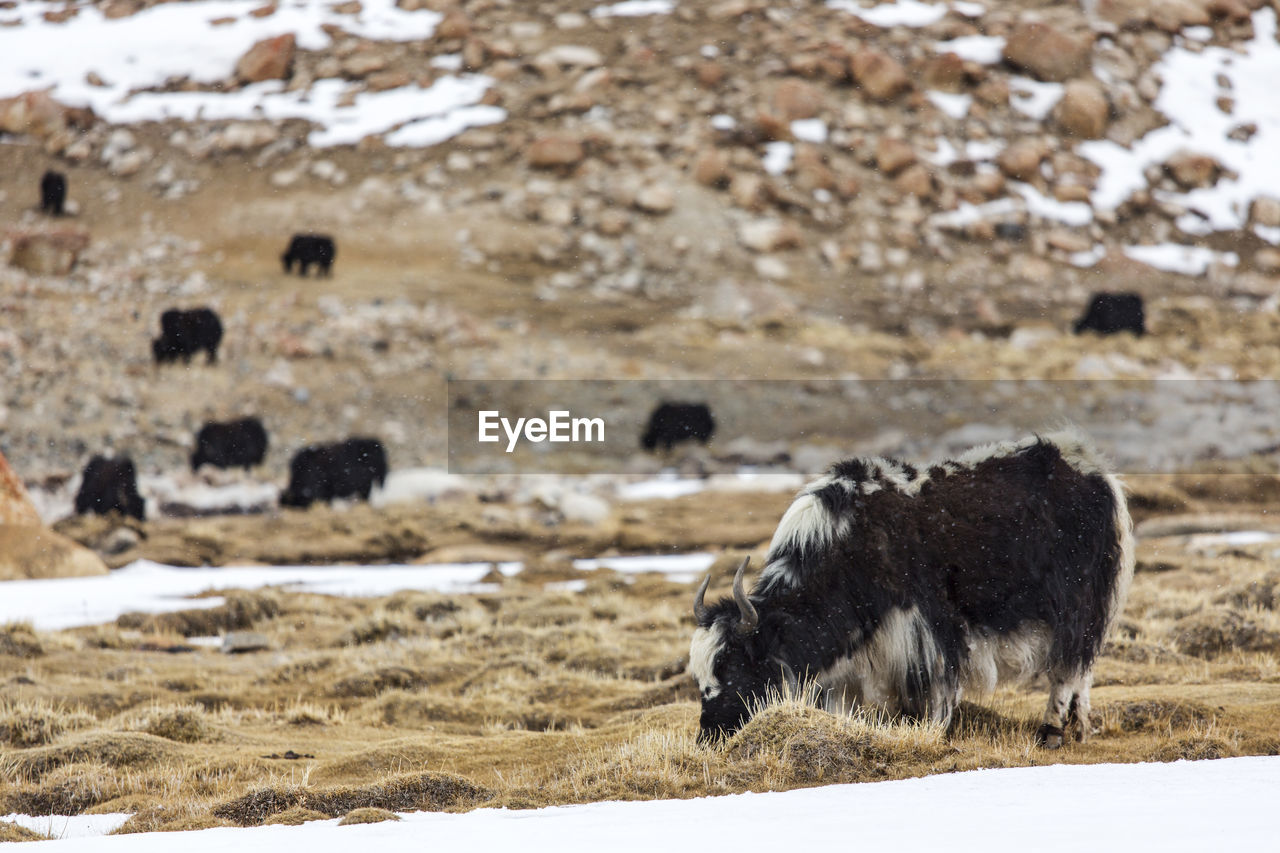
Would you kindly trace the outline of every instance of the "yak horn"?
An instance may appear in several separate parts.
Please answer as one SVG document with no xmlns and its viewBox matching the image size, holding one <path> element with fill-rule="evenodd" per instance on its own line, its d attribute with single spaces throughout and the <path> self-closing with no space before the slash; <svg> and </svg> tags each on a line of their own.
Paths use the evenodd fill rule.
<svg viewBox="0 0 1280 853">
<path fill-rule="evenodd" d="M 755 630 L 759 620 L 758 614 L 743 588 L 744 573 L 749 563 L 750 557 L 746 557 L 739 567 L 735 575 L 733 587 L 733 594 L 740 611 L 740 621 L 738 627 L 738 631 L 743 634 L 748 634 Z"/>
<path fill-rule="evenodd" d="M 709 573 L 704 579 L 695 596 L 694 605 L 694 615 L 699 625 L 707 624 L 710 620 L 710 612 L 704 603 L 704 597 L 709 585 L 711 578 L 711 574 Z"/>
</svg>

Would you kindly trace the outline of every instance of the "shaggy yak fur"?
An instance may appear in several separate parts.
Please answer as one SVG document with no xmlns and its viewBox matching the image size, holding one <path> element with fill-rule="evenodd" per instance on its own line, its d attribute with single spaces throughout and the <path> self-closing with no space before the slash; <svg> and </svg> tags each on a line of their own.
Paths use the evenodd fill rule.
<svg viewBox="0 0 1280 853">
<path fill-rule="evenodd" d="M 771 689 L 795 689 L 803 679 L 815 681 L 826 709 L 845 713 L 858 706 L 946 725 L 962 696 L 989 694 L 998 683 L 1046 673 L 1051 691 L 1038 740 L 1057 748 L 1073 722 L 1082 741 L 1089 735 L 1089 692 L 1094 662 L 1123 605 L 1134 566 L 1132 526 L 1121 483 L 1081 434 L 1065 431 L 971 450 L 957 459 L 921 468 L 882 458 L 851 459 L 836 464 L 799 494 L 779 523 L 756 586 L 749 596 L 742 587 L 744 562 L 734 582 L 734 597 L 706 607 L 707 578 L 694 601 L 698 625 L 691 644 L 690 669 L 702 693 L 701 740 L 711 741 L 738 731 Z"/>
</svg>

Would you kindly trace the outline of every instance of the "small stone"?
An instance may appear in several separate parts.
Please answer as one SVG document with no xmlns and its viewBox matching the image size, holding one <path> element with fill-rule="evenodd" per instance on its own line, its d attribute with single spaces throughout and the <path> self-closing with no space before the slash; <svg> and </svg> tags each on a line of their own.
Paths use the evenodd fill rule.
<svg viewBox="0 0 1280 853">
<path fill-rule="evenodd" d="M 877 49 L 871 48 L 864 48 L 854 53 L 850 60 L 850 72 L 856 83 L 869 98 L 880 101 L 888 101 L 911 87 L 911 80 L 904 67 L 889 55 Z"/>
<path fill-rule="evenodd" d="M 881 171 L 891 176 L 896 174 L 917 161 L 917 155 L 910 145 L 902 140 L 882 135 L 878 142 L 875 151 L 875 158 L 877 166 Z"/>
<path fill-rule="evenodd" d="M 539 209 L 539 219 L 551 225 L 559 227 L 565 227 L 571 224 L 576 216 L 573 204 L 567 199 L 558 197 L 553 197 L 544 201 Z"/>
<path fill-rule="evenodd" d="M 1052 248 L 1069 253 L 1075 253 L 1087 251 L 1092 248 L 1093 242 L 1089 237 L 1063 229 L 1052 229 L 1046 236 L 1046 242 Z"/>
<path fill-rule="evenodd" d="M 1023 21 L 1016 25 L 1008 37 L 1003 52 L 1003 57 L 1009 64 L 1026 71 L 1041 81 L 1062 82 L 1088 71 L 1092 45 L 1090 39 L 1074 37 L 1049 24 L 1038 21 Z"/>
<path fill-rule="evenodd" d="M 562 136 L 545 136 L 537 139 L 531 144 L 526 155 L 529 165 L 535 168 L 566 168 L 575 166 L 585 158 L 585 150 L 581 142 L 573 138 Z"/>
<path fill-rule="evenodd" d="M 998 166 L 1006 176 L 1019 180 L 1030 181 L 1039 174 L 1040 164 L 1050 152 L 1044 141 L 1025 139 L 1014 142 L 998 154 L 996 161 Z"/>
<path fill-rule="evenodd" d="M 243 631 L 233 631 L 228 633 L 223 637 L 222 651 L 227 654 L 237 654 L 268 650 L 270 646 L 270 642 L 266 635 L 257 632 Z"/>
<path fill-rule="evenodd" d="M 435 30 L 434 36 L 439 39 L 462 39 L 468 37 L 472 31 L 471 21 L 460 8 L 455 7 L 447 11 Z"/>
<path fill-rule="evenodd" d="M 730 196 L 735 204 L 748 210 L 760 210 L 764 204 L 764 181 L 759 175 L 752 173 L 738 173 L 733 176 L 730 182 L 729 191 Z"/>
<path fill-rule="evenodd" d="M 711 89 L 717 88 L 723 83 L 725 76 L 725 70 L 723 65 L 715 61 L 707 60 L 696 63 L 694 71 L 696 79 L 701 87 Z"/>
<path fill-rule="evenodd" d="M 901 192 L 921 198 L 932 195 L 934 188 L 933 178 L 928 169 L 923 164 L 917 163 L 903 170 L 894 180 L 895 187 Z"/>
<path fill-rule="evenodd" d="M 275 79 L 288 79 L 292 72 L 296 49 L 296 40 L 294 34 L 288 33 L 283 35 L 256 42 L 240 59 L 235 66 L 235 77 L 243 82 L 252 83 Z"/>
<path fill-rule="evenodd" d="M 343 60 L 341 66 L 343 74 L 350 78 L 361 79 L 370 74 L 385 70 L 388 64 L 387 58 L 379 54 L 371 51 L 358 52 Z"/>
<path fill-rule="evenodd" d="M 65 228 L 56 230 L 19 233 L 12 238 L 12 251 L 9 263 L 13 266 L 38 274 L 51 275 L 67 275 L 74 267 L 80 254 L 89 244 L 89 232 L 83 229 Z"/>
<path fill-rule="evenodd" d="M 604 236 L 619 236 L 625 232 L 630 224 L 630 218 L 624 211 L 613 208 L 609 208 L 600 213 L 596 228 Z"/>
<path fill-rule="evenodd" d="M 772 99 L 773 111 L 788 122 L 801 119 L 813 118 L 821 111 L 823 104 L 822 92 L 812 84 L 796 79 L 785 79 L 775 88 Z"/>
<path fill-rule="evenodd" d="M 1183 188 L 1191 189 L 1211 186 L 1216 183 L 1221 172 L 1221 166 L 1215 158 L 1206 155 L 1183 150 L 1175 153 L 1164 164 L 1165 171 Z"/>
<path fill-rule="evenodd" d="M 643 187 L 637 192 L 634 204 L 639 209 L 650 214 L 661 215 L 671 212 L 675 205 L 675 191 L 667 184 L 650 184 Z"/>
<path fill-rule="evenodd" d="M 727 155 L 719 149 L 711 148 L 701 152 L 695 160 L 692 167 L 692 175 L 695 181 L 705 186 L 720 188 L 727 187 L 729 180 L 729 164 Z"/>
<path fill-rule="evenodd" d="M 965 89 L 965 64 L 962 58 L 954 53 L 948 52 L 934 57 L 927 61 L 921 75 L 926 88 L 947 92 L 958 93 Z"/>
<path fill-rule="evenodd" d="M 1110 109 L 1105 92 L 1097 83 L 1085 80 L 1072 80 L 1065 85 L 1063 96 L 1054 110 L 1054 118 L 1067 134 L 1081 139 L 1100 139 L 1105 135 Z"/>
<path fill-rule="evenodd" d="M 766 255 L 755 258 L 753 264 L 756 274 L 762 278 L 772 280 L 780 280 L 789 277 L 790 271 L 784 261 L 772 255 Z"/>
<path fill-rule="evenodd" d="M 738 229 L 738 240 L 747 248 L 757 252 L 765 253 L 788 249 L 798 248 L 803 242 L 800 232 L 794 225 L 770 218 L 745 222 Z"/>
<path fill-rule="evenodd" d="M 1275 228 L 1280 228 L 1280 198 L 1268 196 L 1260 196 L 1253 201 L 1250 208 L 1250 218 L 1254 224 Z"/>
<path fill-rule="evenodd" d="M 1270 273 L 1280 273 L 1280 250 L 1273 248 L 1264 248 L 1257 251 L 1254 256 L 1254 264 L 1257 269 L 1263 272 Z"/>
</svg>

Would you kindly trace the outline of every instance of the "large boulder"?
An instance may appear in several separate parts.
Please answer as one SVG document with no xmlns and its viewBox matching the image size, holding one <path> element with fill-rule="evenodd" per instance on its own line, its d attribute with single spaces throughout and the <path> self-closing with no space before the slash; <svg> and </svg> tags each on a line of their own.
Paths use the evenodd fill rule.
<svg viewBox="0 0 1280 853">
<path fill-rule="evenodd" d="M 1061 82 L 1079 76 L 1088 70 L 1092 46 L 1091 38 L 1073 36 L 1049 24 L 1038 21 L 1024 21 L 1017 24 L 1008 37 L 1003 53 L 1005 61 L 1042 81 Z"/>
<path fill-rule="evenodd" d="M 22 231 L 13 235 L 10 261 L 11 265 L 35 274 L 52 275 L 67 275 L 75 265 L 80 254 L 89 245 L 89 235 L 86 230 L 77 228 L 60 228 L 47 230 Z"/>
<path fill-rule="evenodd" d="M 911 87 L 911 79 L 906 70 L 897 60 L 882 51 L 872 48 L 864 48 L 854 53 L 850 60 L 850 71 L 852 76 L 867 97 L 879 101 L 888 101 Z"/>
<path fill-rule="evenodd" d="M 243 82 L 254 83 L 274 79 L 287 79 L 291 76 L 296 49 L 296 40 L 294 34 L 290 33 L 266 39 L 256 43 L 238 60 L 235 70 L 235 77 Z"/>
<path fill-rule="evenodd" d="M 8 464 L 4 456 L 0 453 L 0 524 L 11 525 L 40 525 L 42 522 L 38 513 L 21 482 Z"/>
<path fill-rule="evenodd" d="M 55 100 L 45 91 L 30 91 L 8 98 L 0 99 L 0 132 L 15 134 L 29 134 L 43 138 L 65 131 L 70 127 L 85 128 L 92 126 L 96 117 L 91 109 L 69 107 Z"/>
<path fill-rule="evenodd" d="M 1067 134 L 1081 139 L 1098 139 L 1104 137 L 1110 112 L 1110 106 L 1104 90 L 1098 83 L 1087 80 L 1074 80 L 1067 83 L 1064 89 L 1064 95 L 1055 109 L 1054 116 L 1058 123 Z"/>
<path fill-rule="evenodd" d="M 95 553 L 64 536 L 40 525 L 12 524 L 0 524 L 0 581 L 32 579 L 76 577 L 102 575 L 108 572 L 106 565 Z"/>
</svg>

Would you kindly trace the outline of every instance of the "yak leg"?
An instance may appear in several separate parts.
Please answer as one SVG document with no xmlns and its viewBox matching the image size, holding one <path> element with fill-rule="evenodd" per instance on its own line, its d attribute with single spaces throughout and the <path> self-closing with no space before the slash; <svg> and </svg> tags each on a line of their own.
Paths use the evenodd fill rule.
<svg viewBox="0 0 1280 853">
<path fill-rule="evenodd" d="M 1080 679 L 1070 705 L 1066 722 L 1067 728 L 1075 728 L 1078 739 L 1081 743 L 1087 742 L 1092 732 L 1090 698 L 1089 694 L 1092 678 L 1092 673 L 1088 672 Z"/>
<path fill-rule="evenodd" d="M 1042 725 L 1037 733 L 1037 742 L 1048 749 L 1055 749 L 1062 746 L 1064 739 L 1064 731 L 1069 721 L 1080 721 L 1080 740 L 1086 740 L 1088 735 L 1089 691 L 1091 672 L 1067 676 L 1055 673 L 1050 674 L 1050 694 Z"/>
</svg>

